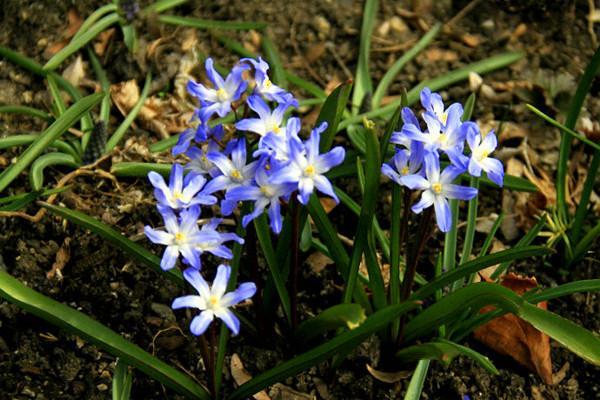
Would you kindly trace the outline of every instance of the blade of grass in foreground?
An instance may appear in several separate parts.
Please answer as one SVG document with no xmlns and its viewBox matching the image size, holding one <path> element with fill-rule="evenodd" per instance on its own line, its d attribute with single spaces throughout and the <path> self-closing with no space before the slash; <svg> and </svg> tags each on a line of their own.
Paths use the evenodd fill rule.
<svg viewBox="0 0 600 400">
<path fill-rule="evenodd" d="M 121 359 L 117 359 L 115 369 L 113 376 L 112 387 L 112 396 L 113 400 L 129 400 L 132 386 L 132 380 L 133 376 L 127 364 Z"/>
<path fill-rule="evenodd" d="M 367 94 L 372 94 L 373 88 L 369 69 L 370 47 L 373 29 L 375 24 L 379 2 L 378 0 L 366 0 L 364 7 L 362 23 L 360 34 L 359 52 L 357 69 L 355 74 L 356 80 L 352 97 L 352 113 L 357 115 L 359 108 Z M 369 109 L 371 108 L 369 104 Z"/>
<path fill-rule="evenodd" d="M 359 327 L 341 334 L 321 345 L 316 347 L 309 351 L 293 358 L 292 360 L 285 362 L 270 370 L 255 377 L 238 388 L 229 396 L 228 400 L 240 400 L 248 398 L 257 392 L 275 383 L 280 382 L 341 352 L 354 348 L 372 334 L 381 330 L 394 319 L 417 307 L 416 303 L 409 302 L 403 304 L 387 307 L 375 313 L 367 319 Z"/>
<path fill-rule="evenodd" d="M 424 383 L 428 370 L 430 360 L 420 360 L 417 365 L 412 376 L 404 398 L 404 400 L 417 400 L 421 399 L 421 395 L 423 388 Z"/>
<path fill-rule="evenodd" d="M 109 353 L 120 358 L 149 376 L 159 381 L 179 393 L 191 398 L 209 400 L 210 396 L 205 390 L 186 375 L 163 362 L 127 340 L 101 323 L 78 311 L 41 294 L 27 287 L 3 270 L 0 270 L 0 296 L 30 313 L 45 320 L 50 323 L 79 336 Z"/>
<path fill-rule="evenodd" d="M 38 109 L 26 106 L 16 105 L 8 105 L 4 106 L 0 106 L 0 113 L 12 113 L 28 115 L 34 117 L 42 119 L 49 122 L 53 120 L 52 116 L 46 112 Z"/>
<path fill-rule="evenodd" d="M 81 164 L 70 155 L 58 152 L 54 152 L 52 153 L 44 154 L 37 158 L 31 165 L 29 178 L 31 187 L 34 191 L 38 191 L 42 189 L 44 180 L 44 171 L 46 167 L 54 165 L 64 165 L 76 168 Z"/>
<path fill-rule="evenodd" d="M 187 3 L 187 0 L 159 0 L 144 8 L 142 12 L 145 14 L 149 14 L 154 13 L 159 14 L 165 11 L 180 5 Z"/>
<path fill-rule="evenodd" d="M 174 268 L 167 271 L 163 271 L 160 266 L 160 259 L 140 245 L 127 238 L 109 226 L 81 212 L 64 207 L 56 206 L 41 202 L 39 204 L 51 212 L 64 218 L 97 234 L 116 246 L 135 259 L 152 268 L 160 274 L 165 276 L 175 283 L 182 286 L 185 284 L 181 273 L 178 269 Z"/>
<path fill-rule="evenodd" d="M 261 30 L 267 27 L 267 23 L 259 22 L 228 21 L 208 20 L 191 17 L 183 17 L 171 15 L 164 15 L 157 18 L 160 22 L 173 25 L 186 26 L 194 28 L 203 29 L 241 30 L 247 30 L 254 29 Z"/>
<path fill-rule="evenodd" d="M 88 96 L 78 101 L 72 106 L 41 134 L 33 142 L 18 158 L 17 162 L 6 169 L 0 176 L 0 193 L 26 168 L 53 142 L 78 120 L 85 113 L 97 104 L 103 97 L 104 93 L 97 93 Z"/>
</svg>

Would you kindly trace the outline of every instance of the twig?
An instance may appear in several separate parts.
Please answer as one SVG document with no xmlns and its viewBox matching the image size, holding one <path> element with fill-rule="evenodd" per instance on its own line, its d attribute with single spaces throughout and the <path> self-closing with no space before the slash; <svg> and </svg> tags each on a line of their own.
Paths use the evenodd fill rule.
<svg viewBox="0 0 600 400">
<path fill-rule="evenodd" d="M 460 21 L 463 18 L 474 8 L 479 4 L 481 0 L 473 0 L 469 3 L 462 9 L 452 18 L 446 23 L 444 28 L 447 29 L 451 29 L 453 25 Z"/>
</svg>

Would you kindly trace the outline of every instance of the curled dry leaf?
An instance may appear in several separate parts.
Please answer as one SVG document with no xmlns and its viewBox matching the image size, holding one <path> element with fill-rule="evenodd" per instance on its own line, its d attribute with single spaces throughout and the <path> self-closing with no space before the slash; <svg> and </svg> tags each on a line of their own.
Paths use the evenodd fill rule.
<svg viewBox="0 0 600 400">
<path fill-rule="evenodd" d="M 380 371 L 374 368 L 367 364 L 366 367 L 367 371 L 376 379 L 382 382 L 387 383 L 395 383 L 408 378 L 412 375 L 412 371 L 402 371 L 388 372 Z"/>
<path fill-rule="evenodd" d="M 314 273 L 318 273 L 324 270 L 328 265 L 331 265 L 335 262 L 321 252 L 314 252 L 308 257 L 306 261 L 311 268 Z"/>
<path fill-rule="evenodd" d="M 85 77 L 85 67 L 81 55 L 78 55 L 74 61 L 63 71 L 62 76 L 74 86 L 78 88 Z"/>
<path fill-rule="evenodd" d="M 70 9 L 67 14 L 67 26 L 61 35 L 61 39 L 56 42 L 50 43 L 46 48 L 43 55 L 47 58 L 50 58 L 57 53 L 68 44 L 70 40 L 77 32 L 82 24 L 83 20 L 80 16 L 75 9 Z"/>
<path fill-rule="evenodd" d="M 474 335 L 475 339 L 481 342 L 497 352 L 511 357 L 522 365 L 538 374 L 546 384 L 553 384 L 552 368 L 549 337 L 535 328 L 531 324 L 512 314 L 506 314 L 489 322 L 475 330 Z M 501 284 L 520 295 L 538 286 L 537 280 L 533 277 L 525 277 L 510 272 L 502 278 Z M 494 310 L 495 306 L 485 306 L 479 312 L 484 313 Z M 547 302 L 540 302 L 537 306 L 543 309 L 547 309 Z"/>
<path fill-rule="evenodd" d="M 245 369 L 243 364 L 238 354 L 234 353 L 231 357 L 230 368 L 231 373 L 234 380 L 238 386 L 240 386 L 245 383 L 249 381 L 252 377 Z M 269 396 L 263 390 L 253 395 L 255 400 L 271 400 Z"/>
<path fill-rule="evenodd" d="M 98 35 L 96 40 L 93 45 L 95 53 L 100 57 L 104 56 L 109 43 L 115 33 L 115 28 L 111 28 L 102 32 Z"/>
</svg>

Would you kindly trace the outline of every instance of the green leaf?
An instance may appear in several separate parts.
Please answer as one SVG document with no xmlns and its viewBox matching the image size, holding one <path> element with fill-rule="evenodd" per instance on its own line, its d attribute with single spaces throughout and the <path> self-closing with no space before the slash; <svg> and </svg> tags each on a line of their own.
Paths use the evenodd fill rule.
<svg viewBox="0 0 600 400">
<path fill-rule="evenodd" d="M 206 391 L 185 374 L 177 370 L 138 347 L 107 327 L 82 313 L 68 306 L 62 304 L 27 287 L 4 271 L 0 269 L 0 296 L 12 303 L 17 305 L 26 311 L 76 335 L 86 340 L 113 355 L 122 359 L 130 365 L 138 369 L 150 377 L 159 381 L 182 395 L 192 398 L 209 400 L 210 396 Z"/>
<path fill-rule="evenodd" d="M 52 121 L 53 117 L 46 112 L 32 107 L 17 105 L 6 105 L 4 106 L 0 106 L 0 113 L 12 113 L 28 115 L 34 117 L 42 119 L 48 122 Z"/>
<path fill-rule="evenodd" d="M 418 100 L 421 91 L 424 87 L 428 87 L 433 91 L 439 90 L 461 81 L 467 79 L 470 72 L 475 72 L 480 74 L 484 74 L 511 64 L 524 57 L 524 53 L 520 52 L 509 52 L 487 58 L 429 80 L 423 81 L 408 92 L 408 106 Z M 401 98 L 384 106 L 362 114 L 352 116 L 340 122 L 337 130 L 342 130 L 353 124 L 359 123 L 364 118 L 372 119 L 381 116 L 385 116 L 388 120 L 394 112 L 400 105 Z"/>
<path fill-rule="evenodd" d="M 268 60 L 272 68 L 273 74 L 273 79 L 280 87 L 285 88 L 287 87 L 287 80 L 284 68 L 280 57 L 275 44 L 274 43 L 268 33 L 264 33 L 262 37 L 262 47 L 264 51 L 266 59 Z"/>
<path fill-rule="evenodd" d="M 295 337 L 303 342 L 307 342 L 312 339 L 329 331 L 335 330 L 339 328 L 344 328 L 353 329 L 359 326 L 366 318 L 364 309 L 359 304 L 340 304 L 330 307 L 323 311 L 318 315 L 307 320 L 300 324 L 294 333 Z"/>
<path fill-rule="evenodd" d="M 328 125 L 327 129 L 321 134 L 320 149 L 320 153 L 326 153 L 331 147 L 337 130 L 337 126 L 344 113 L 352 87 L 352 82 L 347 82 L 339 85 L 327 98 L 322 107 L 315 126 L 319 126 L 322 122 L 326 121 Z"/>
<path fill-rule="evenodd" d="M 417 365 L 409 383 L 406 394 L 405 395 L 404 400 L 420 400 L 425 380 L 430 362 L 429 360 L 420 360 Z"/>
<path fill-rule="evenodd" d="M 147 15 L 152 13 L 159 14 L 165 11 L 173 8 L 180 5 L 187 3 L 188 0 L 159 0 L 147 6 L 143 9 L 143 13 Z"/>
<path fill-rule="evenodd" d="M 136 27 L 132 24 L 123 25 L 121 27 L 123 35 L 123 41 L 131 54 L 135 54 L 138 49 L 138 41 Z"/>
<path fill-rule="evenodd" d="M 146 177 L 150 171 L 156 172 L 166 177 L 170 174 L 172 168 L 172 164 L 145 163 L 143 162 L 119 162 L 121 163 L 116 163 L 111 166 L 111 174 L 120 177 Z"/>
<path fill-rule="evenodd" d="M 372 334 L 381 330 L 392 321 L 416 307 L 416 303 L 406 303 L 398 305 L 386 307 L 367 318 L 363 324 L 352 330 L 343 333 L 323 344 L 316 347 L 309 351 L 281 364 L 274 368 L 259 375 L 242 385 L 229 396 L 228 400 L 242 400 L 275 383 L 280 382 L 305 370 L 339 353 L 356 347 Z"/>
<path fill-rule="evenodd" d="M 505 262 L 511 262 L 519 259 L 547 255 L 553 251 L 543 246 L 521 246 L 490 254 L 467 262 L 458 266 L 458 267 L 441 275 L 427 284 L 423 286 L 413 293 L 410 299 L 424 299 L 429 296 L 434 294 L 436 290 L 444 287 L 473 273 L 494 265 Z"/>
<path fill-rule="evenodd" d="M 494 223 L 483 244 L 479 254 L 479 258 L 487 254 L 487 252 L 491 246 L 493 240 L 497 231 L 501 225 L 502 221 L 503 221 L 505 216 L 504 212 L 501 212 L 497 217 Z"/>
<path fill-rule="evenodd" d="M 63 99 L 58 86 L 57 82 L 54 78 L 50 73 L 47 77 L 48 85 L 54 104 L 56 108 L 57 116 L 62 115 L 66 110 L 66 106 Z"/>
<path fill-rule="evenodd" d="M 584 235 L 584 237 L 579 240 L 573 252 L 573 257 L 570 261 L 571 265 L 577 262 L 583 258 L 596 239 L 600 236 L 600 221 L 595 226 Z"/>
<path fill-rule="evenodd" d="M 270 273 L 273 278 L 281 303 L 285 315 L 289 323 L 291 324 L 291 312 L 289 294 L 285 286 L 285 282 L 281 274 L 281 268 L 278 264 L 276 255 L 273 247 L 268 223 L 267 222 L 265 213 L 263 213 L 253 221 L 257 237 L 268 265 Z"/>
<path fill-rule="evenodd" d="M 537 108 L 530 104 L 526 104 L 527 108 L 534 113 L 552 125 L 571 136 L 590 146 L 597 151 L 600 151 L 600 145 L 587 138 L 586 136 L 573 130 L 573 128 L 570 128 L 564 125 L 547 115 Z"/>
<path fill-rule="evenodd" d="M 74 39 L 79 37 L 89 30 L 97 21 L 108 13 L 116 12 L 120 11 L 118 5 L 114 3 L 108 4 L 97 9 L 84 20 L 79 29 L 76 33 L 73 38 Z"/>
<path fill-rule="evenodd" d="M 223 21 L 199 19 L 192 17 L 183 17 L 171 15 L 164 15 L 157 18 L 159 22 L 174 25 L 184 26 L 201 29 L 211 29 L 234 30 L 249 30 L 254 29 L 261 30 L 267 27 L 269 24 L 262 22 L 251 22 L 229 21 L 230 20 Z"/>
<path fill-rule="evenodd" d="M 113 400 L 129 400 L 132 386 L 132 380 L 133 376 L 131 370 L 130 372 L 129 367 L 122 359 L 117 359 L 112 384 L 112 396 Z"/>
<path fill-rule="evenodd" d="M 116 145 L 120 142 L 127 131 L 137 116 L 144 104 L 149 93 L 151 87 L 152 79 L 151 74 L 149 71 L 146 76 L 145 83 L 140 96 L 138 100 L 127 116 L 124 120 L 115 131 L 106 144 L 105 148 L 105 152 L 107 153 L 113 150 Z"/>
<path fill-rule="evenodd" d="M 460 289 L 446 296 L 413 318 L 405 327 L 405 339 L 408 343 L 433 331 L 442 324 L 456 320 L 468 307 L 478 311 L 483 306 L 491 304 L 506 313 L 512 313 L 523 319 L 567 348 L 584 359 L 596 365 L 600 365 L 600 338 L 578 325 L 555 314 L 537 307 L 503 286 L 484 282 L 480 282 Z"/>
<path fill-rule="evenodd" d="M 50 195 L 63 192 L 71 189 L 71 185 L 58 188 L 54 188 L 42 191 L 34 192 L 23 193 L 11 196 L 0 198 L 0 205 L 5 204 L 7 205 L 0 207 L 0 211 L 17 211 L 22 208 L 34 201 L 38 198 L 50 196 Z"/>
<path fill-rule="evenodd" d="M 373 90 L 369 69 L 370 47 L 373 30 L 376 20 L 379 2 L 378 0 L 366 0 L 364 6 L 359 46 L 358 63 L 356 73 L 356 81 L 352 98 L 352 108 L 353 114 L 358 114 L 360 105 L 361 105 L 366 94 L 371 94 Z"/>
<path fill-rule="evenodd" d="M 40 134 L 27 134 L 21 135 L 9 136 L 4 138 L 0 138 L 0 149 L 10 148 L 15 146 L 28 145 L 32 143 L 39 138 Z M 80 160 L 79 156 L 71 146 L 67 143 L 60 140 L 56 140 L 47 146 L 50 148 L 54 148 L 58 150 L 63 153 L 68 154 L 74 157 L 75 159 Z"/>
<path fill-rule="evenodd" d="M 56 165 L 64 165 L 76 168 L 81 164 L 71 156 L 67 154 L 54 152 L 42 155 L 35 160 L 31 166 L 29 178 L 31 187 L 34 191 L 38 191 L 43 188 L 44 174 L 44 169 L 49 166 Z"/>
<path fill-rule="evenodd" d="M 587 169 L 587 174 L 579 203 L 577 206 L 575 217 L 572 224 L 572 229 L 570 233 L 570 242 L 575 244 L 579 242 L 581 232 L 584 225 L 584 222 L 588 213 L 588 208 L 589 202 L 600 166 L 600 151 L 594 151 L 591 163 Z"/>
<path fill-rule="evenodd" d="M 110 117 L 111 100 L 110 91 L 110 83 L 106 74 L 100 62 L 92 49 L 88 46 L 87 48 L 88 52 L 88 56 L 96 77 L 96 78 L 100 83 L 102 89 L 105 95 L 101 103 L 100 118 L 101 121 L 104 121 L 105 125 L 108 126 Z"/>
<path fill-rule="evenodd" d="M 426 47 L 433 41 L 440 31 L 442 24 L 437 23 L 412 47 L 399 58 L 394 63 L 382 78 L 373 96 L 373 108 L 378 108 L 389 87 L 403 67 L 414 58 Z"/>
<path fill-rule="evenodd" d="M 380 147 L 374 127 L 370 127 L 365 130 L 366 147 L 365 178 L 365 187 L 363 201 L 357 227 L 356 233 L 354 237 L 354 243 L 348 269 L 348 277 L 344 294 L 343 303 L 350 303 L 353 297 L 357 279 L 360 262 L 367 245 L 367 239 L 370 234 L 375 212 L 378 197 L 381 169 Z"/>
<path fill-rule="evenodd" d="M 127 238 L 109 226 L 81 212 L 64 207 L 56 206 L 44 203 L 39 204 L 52 213 L 62 217 L 77 225 L 90 230 L 122 250 L 136 260 L 152 268 L 160 274 L 165 276 L 175 283 L 184 286 L 184 281 L 181 273 L 178 269 L 174 268 L 167 271 L 163 271 L 160 266 L 160 259 L 140 245 Z"/>
<path fill-rule="evenodd" d="M 92 40 L 100 33 L 112 25 L 120 21 L 121 17 L 116 13 L 111 13 L 96 22 L 85 31 L 80 30 L 81 34 L 74 37 L 71 42 L 57 53 L 43 66 L 43 70 L 47 71 L 51 71 L 55 69 L 68 57 L 83 47 Z"/>
<path fill-rule="evenodd" d="M 583 280 L 572 282 L 558 286 L 538 291 L 532 290 L 527 292 L 522 296 L 531 303 L 536 304 L 540 302 L 549 300 L 560 297 L 566 296 L 575 293 L 592 292 L 596 292 L 600 291 L 600 279 L 592 279 L 588 280 Z"/>
<path fill-rule="evenodd" d="M 16 163 L 11 165 L 0 174 L 0 193 L 26 168 L 52 143 L 59 137 L 80 118 L 86 112 L 96 105 L 101 99 L 104 93 L 97 93 L 86 97 L 78 101 L 73 105 L 49 127 L 35 139 L 33 143 L 19 156 Z"/>
<path fill-rule="evenodd" d="M 562 130 L 567 133 L 575 128 L 577 120 L 586 97 L 600 68 L 600 46 L 595 52 L 585 70 L 583 75 L 580 80 L 576 91 L 570 103 L 564 127 L 570 131 Z M 568 162 L 572 138 L 569 136 L 562 135 L 559 153 L 559 159 L 557 169 L 556 191 L 557 195 L 557 204 L 560 218 L 565 221 L 568 215 L 568 211 L 566 202 Z"/>
<path fill-rule="evenodd" d="M 396 357 L 403 363 L 408 363 L 421 360 L 438 360 L 447 366 L 458 356 L 465 356 L 469 357 L 478 363 L 483 368 L 487 371 L 495 375 L 499 374 L 499 372 L 489 359 L 489 358 L 469 348 L 450 341 L 439 339 L 435 341 L 416 345 L 405 348 L 396 353 Z"/>
</svg>

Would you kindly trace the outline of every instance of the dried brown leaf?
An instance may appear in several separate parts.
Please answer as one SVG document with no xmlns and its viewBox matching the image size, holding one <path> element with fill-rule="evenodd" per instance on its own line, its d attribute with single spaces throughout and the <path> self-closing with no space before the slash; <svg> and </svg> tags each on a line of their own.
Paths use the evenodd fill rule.
<svg viewBox="0 0 600 400">
<path fill-rule="evenodd" d="M 55 260 L 50 270 L 47 274 L 47 279 L 54 279 L 55 276 L 57 279 L 62 280 L 63 276 L 61 271 L 70 260 L 70 244 L 71 238 L 67 237 L 59 249 L 56 255 Z"/>
<path fill-rule="evenodd" d="M 408 378 L 412 375 L 412 371 L 402 371 L 388 372 L 380 371 L 374 368 L 367 364 L 366 367 L 368 372 L 376 379 L 382 382 L 387 383 L 395 383 Z"/>
<path fill-rule="evenodd" d="M 231 373 L 234 380 L 238 386 L 240 386 L 245 383 L 249 381 L 252 377 L 245 369 L 243 364 L 238 354 L 234 353 L 231 357 L 230 368 Z M 254 399 L 259 400 L 271 400 L 265 391 L 261 391 L 253 395 Z"/>
<path fill-rule="evenodd" d="M 507 314 L 489 322 L 477 329 L 474 333 L 475 338 L 500 354 L 508 355 L 527 368 L 537 373 L 546 384 L 553 384 L 549 337 L 535 328 L 531 324 L 512 314 Z M 520 295 L 538 286 L 536 279 L 532 277 L 525 277 L 510 272 L 502 278 L 501 284 Z M 483 313 L 494 310 L 495 306 L 486 306 L 479 311 Z M 547 302 L 541 302 L 537 306 L 543 309 L 547 309 Z"/>
</svg>

